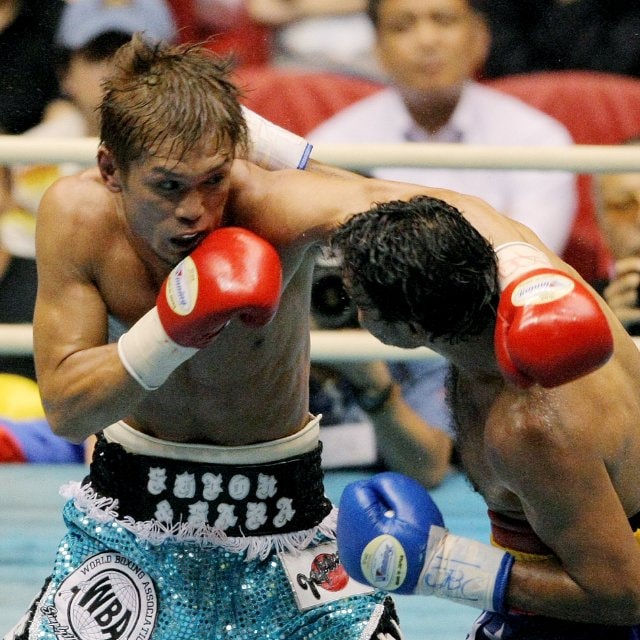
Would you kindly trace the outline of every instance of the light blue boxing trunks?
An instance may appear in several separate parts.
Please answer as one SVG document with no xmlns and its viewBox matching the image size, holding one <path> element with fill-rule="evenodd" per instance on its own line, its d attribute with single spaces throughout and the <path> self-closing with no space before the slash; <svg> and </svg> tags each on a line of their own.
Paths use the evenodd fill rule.
<svg viewBox="0 0 640 640">
<path fill-rule="evenodd" d="M 140 433 L 120 422 L 110 427 L 99 437 L 88 477 L 81 483 L 70 483 L 61 490 L 68 499 L 63 513 L 67 531 L 59 545 L 52 574 L 22 620 L 5 636 L 5 640 L 351 640 L 393 640 L 402 638 L 392 598 L 350 579 L 339 561 L 335 540 L 335 510 L 324 495 L 318 437 L 319 421 L 315 418 L 299 434 L 269 443 L 236 448 L 167 443 Z"/>
</svg>

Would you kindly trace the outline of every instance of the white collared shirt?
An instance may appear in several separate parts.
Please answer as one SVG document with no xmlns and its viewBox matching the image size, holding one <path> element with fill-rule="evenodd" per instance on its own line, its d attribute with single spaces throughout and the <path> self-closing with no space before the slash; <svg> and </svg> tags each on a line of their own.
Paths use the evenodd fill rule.
<svg viewBox="0 0 640 640">
<path fill-rule="evenodd" d="M 432 136 L 413 121 L 398 92 L 393 88 L 387 88 L 351 105 L 323 123 L 307 136 L 312 143 L 397 143 L 406 141 L 440 143 L 463 143 L 475 145 L 518 146 L 561 146 L 574 144 L 571 135 L 560 122 L 516 98 L 470 80 L 464 86 L 460 100 L 449 122 Z M 551 250 L 561 255 L 569 236 L 578 204 L 575 174 L 559 171 L 539 171 L 403 167 L 378 167 L 370 172 L 377 177 L 434 187 L 441 187 L 481 197 L 502 213 L 525 224 L 533 230 Z"/>
</svg>

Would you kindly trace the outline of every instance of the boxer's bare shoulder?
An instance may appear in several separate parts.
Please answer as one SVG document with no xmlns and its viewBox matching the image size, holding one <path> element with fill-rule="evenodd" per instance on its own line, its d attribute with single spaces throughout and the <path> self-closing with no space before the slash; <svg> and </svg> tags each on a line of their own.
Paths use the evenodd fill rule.
<svg viewBox="0 0 640 640">
<path fill-rule="evenodd" d="M 118 229 L 116 199 L 104 186 L 96 169 L 90 169 L 58 179 L 44 194 L 38 212 L 39 235 L 46 238 L 55 228 L 57 237 L 66 231 L 73 234 L 76 239 L 81 238 L 85 232 L 93 233 L 98 231 L 104 234 L 110 230 L 114 231 Z"/>
<path fill-rule="evenodd" d="M 135 251 L 131 241 L 131 234 L 125 232 L 126 223 L 120 211 L 118 198 L 105 187 L 97 170 L 91 169 L 62 178 L 48 189 L 43 198 L 38 213 L 36 248 L 39 262 L 42 266 L 40 280 L 42 292 L 57 295 L 64 286 L 84 285 L 99 291 L 108 308 L 117 317 L 129 323 L 134 321 L 151 306 L 156 292 L 142 259 Z M 121 283 L 127 281 L 129 288 L 123 289 Z"/>
</svg>

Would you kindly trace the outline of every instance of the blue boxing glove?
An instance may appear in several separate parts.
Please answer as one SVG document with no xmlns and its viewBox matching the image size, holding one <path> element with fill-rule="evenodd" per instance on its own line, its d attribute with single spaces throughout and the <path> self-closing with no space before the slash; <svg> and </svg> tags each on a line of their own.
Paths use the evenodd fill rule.
<svg viewBox="0 0 640 640">
<path fill-rule="evenodd" d="M 417 481 L 398 473 L 386 472 L 349 485 L 344 490 L 339 507 L 337 527 L 337 540 L 339 557 L 347 571 L 355 580 L 383 590 L 404 594 L 433 595 L 485 610 L 506 611 L 505 598 L 509 578 L 514 559 L 510 554 L 491 546 L 450 534 L 445 528 L 441 513 L 429 494 Z"/>
</svg>

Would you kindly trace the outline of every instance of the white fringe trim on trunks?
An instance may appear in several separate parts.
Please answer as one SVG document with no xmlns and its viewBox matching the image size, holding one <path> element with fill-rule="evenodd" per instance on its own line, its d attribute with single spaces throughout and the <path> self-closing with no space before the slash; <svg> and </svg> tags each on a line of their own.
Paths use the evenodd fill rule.
<svg viewBox="0 0 640 640">
<path fill-rule="evenodd" d="M 219 547 L 234 553 L 246 552 L 246 562 L 258 558 L 264 560 L 273 551 L 285 551 L 295 553 L 308 547 L 319 533 L 329 539 L 334 540 L 337 521 L 337 508 L 334 507 L 321 523 L 311 529 L 283 534 L 231 537 L 226 535 L 223 530 L 211 526 L 207 524 L 197 525 L 181 522 L 173 524 L 165 524 L 156 520 L 144 521 L 136 521 L 130 515 L 119 519 L 117 511 L 118 499 L 106 497 L 99 497 L 89 485 L 83 485 L 79 482 L 70 482 L 60 487 L 60 495 L 74 501 L 74 505 L 88 516 L 98 522 L 115 522 L 141 539 L 159 545 L 169 539 L 176 542 L 196 542 L 205 547 Z"/>
</svg>

